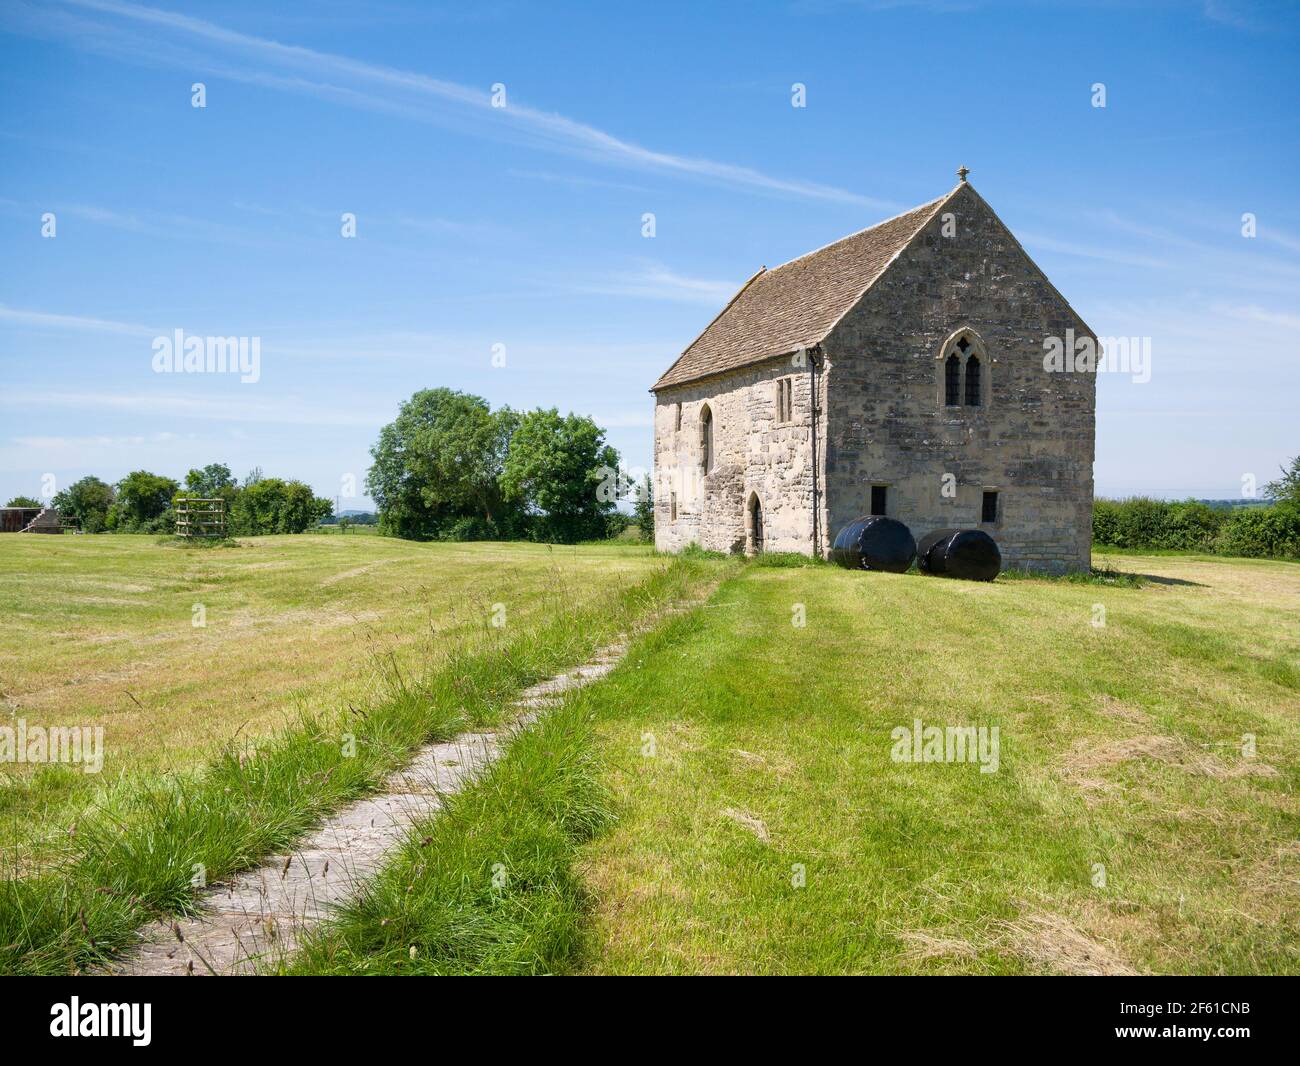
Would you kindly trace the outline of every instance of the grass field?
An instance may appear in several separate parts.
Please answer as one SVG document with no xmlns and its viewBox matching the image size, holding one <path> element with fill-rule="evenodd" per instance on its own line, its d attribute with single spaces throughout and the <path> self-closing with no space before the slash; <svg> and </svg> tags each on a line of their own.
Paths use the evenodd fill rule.
<svg viewBox="0 0 1300 1066">
<path fill-rule="evenodd" d="M 94 797 L 117 786 L 122 774 L 153 779 L 206 766 L 233 740 L 246 745 L 303 716 L 325 716 L 379 700 L 396 677 L 426 673 L 500 620 L 502 633 L 523 632 L 565 610 L 603 603 L 663 567 L 645 548 L 552 548 L 542 545 L 424 545 L 376 536 L 329 535 L 247 538 L 230 547 L 184 548 L 146 536 L 0 537 L 0 703 L 6 720 L 53 726 L 104 727 L 104 771 L 94 776 L 61 766 L 0 765 L 0 830 L 5 866 L 28 861 L 30 841 L 56 839 Z"/>
<path fill-rule="evenodd" d="M 702 558 L 669 561 L 640 546 L 416 545 L 377 537 L 320 536 L 253 539 L 231 548 L 185 550 L 131 537 L 0 538 L 0 685 L 10 718 L 106 726 L 109 758 L 103 779 L 50 770 L 45 787 L 12 772 L 3 795 L 16 880 L 0 883 L 0 971 L 56 972 L 92 964 L 148 916 L 184 911 L 192 897 L 187 870 L 196 853 L 217 877 L 283 845 L 348 797 L 369 788 L 416 743 L 494 718 L 511 694 L 669 604 L 717 585 L 709 601 L 657 621 L 608 679 L 584 689 L 413 838 L 364 897 L 287 966 L 293 972 L 1300 973 L 1300 565 L 1210 557 L 1105 555 L 1123 577 L 1081 582 L 1020 577 L 991 584 Z M 924 726 L 998 728 L 997 761 L 898 762 L 896 748 L 918 720 Z M 363 758 L 344 761 L 318 741 L 360 708 Z M 265 738 L 256 761 L 222 753 L 234 734 Z M 39 839 L 63 842 L 37 878 L 26 863 Z M 92 798 L 110 814 L 77 822 Z M 508 889 L 492 887 L 498 863 L 511 870 Z M 191 626 L 194 603 L 205 605 L 207 627 Z M 490 626 L 494 605 L 505 604 L 505 627 Z"/>
<path fill-rule="evenodd" d="M 410 668 L 491 621 L 494 604 L 503 604 L 506 625 L 527 624 L 557 594 L 579 605 L 645 576 L 654 564 L 649 552 L 527 545 L 430 545 L 352 534 L 247 538 L 228 548 L 190 549 L 161 544 L 146 536 L 0 537 L 0 698 L 7 713 L 50 724 L 103 724 L 109 731 L 108 773 L 129 768 L 179 769 L 204 760 L 239 729 L 256 733 L 285 722 L 297 709 L 319 710 L 365 699 L 377 685 L 376 666 Z"/>
<path fill-rule="evenodd" d="M 585 879 L 597 902 L 584 970 L 595 973 L 757 973 L 1300 972 L 1300 565 L 1268 562 L 1112 556 L 1109 565 L 1150 576 L 1139 588 L 1026 580 L 979 584 L 831 569 L 750 569 L 722 586 L 712 603 L 642 641 L 625 669 L 578 698 L 597 721 L 619 822 L 583 851 Z M 923 725 L 999 727 L 1001 756 L 995 773 L 970 763 L 894 761 L 891 731 Z M 1255 757 L 1242 756 L 1244 736 L 1255 737 Z"/>
</svg>

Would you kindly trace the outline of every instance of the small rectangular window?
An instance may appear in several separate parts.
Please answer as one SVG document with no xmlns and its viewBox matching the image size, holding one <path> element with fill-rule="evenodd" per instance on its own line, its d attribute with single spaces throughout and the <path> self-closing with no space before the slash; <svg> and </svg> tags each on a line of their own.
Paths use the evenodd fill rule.
<svg viewBox="0 0 1300 1066">
<path fill-rule="evenodd" d="M 981 521 L 984 523 L 996 523 L 998 516 L 998 491 L 984 491 L 982 497 L 982 512 Z"/>
<path fill-rule="evenodd" d="M 792 420 L 792 379 L 788 378 L 778 379 L 777 386 L 777 420 L 781 422 L 787 422 Z"/>
<path fill-rule="evenodd" d="M 682 404 L 678 402 L 675 406 L 675 420 L 674 427 L 676 431 L 680 431 L 682 426 Z"/>
<path fill-rule="evenodd" d="M 881 485 L 873 485 L 871 491 L 871 503 L 870 514 L 874 516 L 882 516 L 886 515 L 887 496 L 887 486 Z"/>
<path fill-rule="evenodd" d="M 670 494 L 670 519 L 674 522 L 677 518 L 677 501 L 675 492 Z"/>
</svg>

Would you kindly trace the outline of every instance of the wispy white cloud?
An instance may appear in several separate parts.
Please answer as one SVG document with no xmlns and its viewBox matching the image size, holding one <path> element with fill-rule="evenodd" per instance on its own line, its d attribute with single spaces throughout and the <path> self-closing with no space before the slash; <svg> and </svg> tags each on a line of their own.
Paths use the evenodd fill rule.
<svg viewBox="0 0 1300 1066">
<path fill-rule="evenodd" d="M 642 193 L 650 193 L 650 189 L 644 186 L 577 175 L 556 173 L 547 171 L 510 169 L 505 172 L 511 176 L 553 184 L 564 185 L 577 188 L 605 188 Z"/>
<path fill-rule="evenodd" d="M 1173 261 L 1152 256 L 1135 254 L 1123 247 L 1108 247 L 1087 245 L 1072 241 L 1065 241 L 1040 233 L 1020 231 L 1017 237 L 1027 249 L 1033 250 L 1037 249 L 1080 258 L 1092 259 L 1108 263 L 1155 269 L 1166 269 L 1175 265 Z"/>
<path fill-rule="evenodd" d="M 21 447 L 32 448 L 63 448 L 76 449 L 81 452 L 106 448 L 134 447 L 139 446 L 165 444 L 179 439 L 177 435 L 169 432 L 161 432 L 148 435 L 104 435 L 78 436 L 54 435 L 20 436 L 13 438 L 13 442 Z"/>
<path fill-rule="evenodd" d="M 214 47 L 237 57 L 236 62 L 258 61 L 274 69 L 231 66 L 229 57 L 205 56 L 209 68 L 231 77 L 276 89 L 310 94 L 349 106 L 380 109 L 412 118 L 433 121 L 459 120 L 462 129 L 480 136 L 522 139 L 537 146 L 607 164 L 683 176 L 752 191 L 894 210 L 897 205 L 820 183 L 772 176 L 754 168 L 652 149 L 564 115 L 523 104 L 507 95 L 507 107 L 493 107 L 491 93 L 431 76 L 237 32 L 192 16 L 115 0 L 63 0 L 73 8 Z M 158 47 L 136 33 L 116 34 L 114 24 L 82 19 L 79 27 L 63 19 L 46 19 L 44 28 L 81 46 L 156 62 L 177 62 L 166 46 Z"/>
<path fill-rule="evenodd" d="M 254 247 L 267 247 L 267 242 L 264 236 L 219 222 L 153 209 L 126 209 L 76 202 L 26 203 L 0 198 L 0 212 L 33 219 L 49 211 L 55 215 L 60 233 L 68 233 L 70 226 L 80 230 L 82 222 L 148 237 L 186 241 L 201 240 Z"/>
<path fill-rule="evenodd" d="M 1277 230 L 1266 224 L 1258 230 L 1258 239 L 1278 246 L 1292 252 L 1300 253 L 1300 239 L 1282 231 Z"/>
<path fill-rule="evenodd" d="M 1284 311 L 1272 310 L 1256 305 L 1231 305 L 1219 303 L 1212 305 L 1211 309 L 1214 313 L 1238 320 L 1283 328 L 1289 330 L 1300 330 L 1300 314 Z"/>
<path fill-rule="evenodd" d="M 654 423 L 653 414 L 648 412 L 643 413 L 631 412 L 619 412 L 603 415 L 592 415 L 597 424 L 605 428 L 652 428 Z"/>
<path fill-rule="evenodd" d="M 1202 15 L 1209 21 L 1241 30 L 1258 31 L 1269 28 L 1263 4 L 1247 0 L 1202 0 Z"/>
<path fill-rule="evenodd" d="M 391 412 L 365 412 L 317 403 L 309 404 L 292 397 L 261 397 L 229 392 L 204 396 L 188 393 L 143 392 L 135 393 L 90 393 L 55 390 L 9 391 L 0 396 L 0 407 L 43 410 L 50 409 L 88 410 L 149 414 L 154 421 L 168 418 L 209 420 L 225 422 L 265 423 L 316 426 L 379 427 L 391 419 Z"/>
<path fill-rule="evenodd" d="M 702 304 L 717 307 L 727 302 L 737 291 L 739 283 L 732 281 L 696 278 L 679 274 L 659 264 L 648 264 L 643 269 L 613 275 L 607 280 L 574 284 L 573 289 L 589 293 Z"/>
<path fill-rule="evenodd" d="M 169 431 L 149 434 L 124 434 L 64 435 L 45 434 L 16 436 L 0 443 L 0 471 L 23 475 L 20 484 L 33 489 L 38 478 L 52 471 L 71 469 L 83 470 L 88 458 L 104 466 L 119 466 L 124 470 L 156 462 L 160 453 L 174 452 L 184 438 Z"/>
<path fill-rule="evenodd" d="M 68 215 L 93 223 L 153 237 L 186 240 L 198 238 L 206 240 L 245 244 L 260 244 L 256 237 L 225 224 L 173 213 L 153 210 L 144 211 L 124 210 L 83 203 L 55 205 L 56 215 Z"/>
<path fill-rule="evenodd" d="M 162 331 L 152 327 L 131 323 L 86 316 L 43 312 L 0 305 L 0 322 L 8 322 L 20 326 L 44 328 L 77 330 L 121 334 L 158 336 Z"/>
</svg>

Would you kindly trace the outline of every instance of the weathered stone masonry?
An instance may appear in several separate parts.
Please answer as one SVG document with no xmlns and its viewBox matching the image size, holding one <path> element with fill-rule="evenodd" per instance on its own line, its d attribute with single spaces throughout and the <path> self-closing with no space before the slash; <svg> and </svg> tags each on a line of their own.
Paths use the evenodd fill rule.
<svg viewBox="0 0 1300 1066">
<path fill-rule="evenodd" d="M 660 550 L 678 550 L 693 542 L 714 550 L 741 551 L 749 547 L 748 515 L 751 496 L 756 495 L 763 511 L 765 550 L 811 552 L 813 475 L 810 426 L 811 398 L 809 367 L 795 365 L 790 358 L 780 357 L 761 365 L 675 389 L 659 397 L 655 413 L 655 473 L 656 545 Z M 713 418 L 715 463 L 711 474 L 702 471 L 701 414 L 707 403 Z M 782 378 L 791 381 L 791 419 L 778 420 L 777 384 Z M 681 408 L 681 430 L 676 429 L 678 404 Z M 676 521 L 670 514 L 676 497 Z"/>
<path fill-rule="evenodd" d="M 1049 373 L 1043 368 L 1044 338 L 1093 334 L 1041 273 L 986 203 L 964 181 L 945 197 L 770 272 L 757 274 L 655 386 L 656 546 L 671 551 L 693 542 L 723 552 L 753 549 L 753 498 L 761 504 L 763 549 L 824 553 L 838 528 L 870 510 L 872 485 L 884 487 L 887 513 L 907 523 L 918 537 L 941 526 L 980 526 L 996 537 L 1007 565 L 1056 571 L 1087 568 L 1089 563 L 1096 381 L 1092 373 Z M 979 363 L 975 403 L 945 403 L 945 358 L 958 338 Z M 713 418 L 714 463 L 709 474 L 702 470 L 701 417 L 706 405 Z M 997 493 L 995 521 L 981 522 L 984 493 Z M 790 379 L 789 417 L 783 420 L 777 381 Z M 811 385 L 816 379 L 818 398 L 815 478 Z M 814 542 L 814 484 L 819 502 Z"/>
</svg>

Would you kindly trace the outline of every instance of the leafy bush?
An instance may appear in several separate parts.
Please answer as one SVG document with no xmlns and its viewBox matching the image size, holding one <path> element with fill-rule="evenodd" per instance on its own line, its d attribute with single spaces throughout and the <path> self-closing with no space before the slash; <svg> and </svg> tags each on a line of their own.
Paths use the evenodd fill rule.
<svg viewBox="0 0 1300 1066">
<path fill-rule="evenodd" d="M 1105 499 L 1096 499 L 1093 506 L 1092 523 L 1092 538 L 1094 543 L 1112 546 L 1119 546 L 1119 515 L 1122 504 L 1117 501 Z"/>
<path fill-rule="evenodd" d="M 1126 549 L 1190 550 L 1251 557 L 1300 557 L 1300 504 L 1285 501 L 1271 506 L 1244 507 L 1233 510 L 1217 509 L 1193 500 L 1174 502 L 1137 497 L 1123 500 L 1095 500 L 1092 527 L 1094 543 Z"/>
<path fill-rule="evenodd" d="M 647 474 L 644 478 L 634 506 L 634 517 L 643 539 L 647 541 L 653 541 L 655 532 L 653 483 L 651 477 Z"/>
<path fill-rule="evenodd" d="M 1211 550 L 1215 536 L 1228 514 L 1196 501 L 1170 502 L 1135 496 L 1125 500 L 1096 500 L 1093 513 L 1093 539 L 1095 543 L 1130 549 L 1144 549 Z"/>
<path fill-rule="evenodd" d="M 53 505 L 61 515 L 78 519 L 82 530 L 87 533 L 95 533 L 105 529 L 108 513 L 116 498 L 113 487 L 94 476 L 86 476 L 53 497 Z"/>
<path fill-rule="evenodd" d="M 447 541 L 461 542 L 486 541 L 500 539 L 500 533 L 495 522 L 479 516 L 466 516 L 454 521 L 440 532 L 439 539 Z"/>
<path fill-rule="evenodd" d="M 237 535 L 288 534 L 301 533 L 315 526 L 323 516 L 333 513 L 332 501 L 314 496 L 311 487 L 300 481 L 275 478 L 263 478 L 246 486 L 239 492 L 228 520 L 230 532 Z"/>
<path fill-rule="evenodd" d="M 1233 512 L 1220 531 L 1214 546 L 1219 554 L 1252 557 L 1292 558 L 1300 557 L 1300 504 L 1286 502 L 1269 507 L 1245 508 Z"/>
<path fill-rule="evenodd" d="M 152 533 L 169 531 L 174 528 L 174 514 L 172 510 L 172 500 L 179 488 L 176 481 L 141 469 L 132 473 L 117 483 L 115 500 L 108 510 L 104 520 L 104 528 L 112 532 L 135 533 Z"/>
<path fill-rule="evenodd" d="M 1215 537 L 1228 514 L 1195 501 L 1168 504 L 1164 517 L 1163 527 L 1160 533 L 1161 547 L 1188 550 L 1207 550 L 1211 548 Z"/>
</svg>

